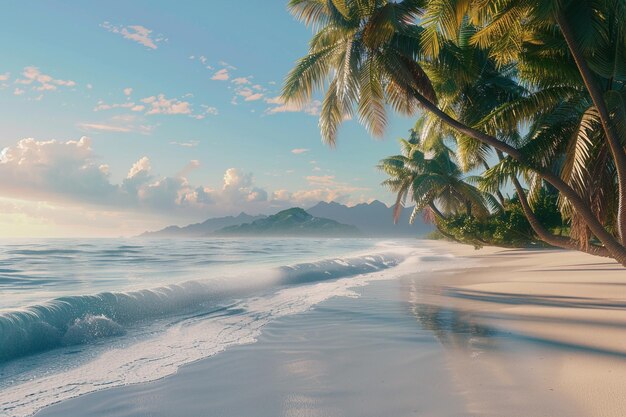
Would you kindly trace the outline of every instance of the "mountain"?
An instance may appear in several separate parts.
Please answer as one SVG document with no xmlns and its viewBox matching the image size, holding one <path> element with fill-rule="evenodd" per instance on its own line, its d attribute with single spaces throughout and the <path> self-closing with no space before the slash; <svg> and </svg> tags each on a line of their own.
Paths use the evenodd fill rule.
<svg viewBox="0 0 626 417">
<path fill-rule="evenodd" d="M 191 224 L 185 227 L 173 226 L 169 226 L 158 231 L 150 232 L 145 232 L 138 237 L 157 237 L 161 238 L 182 237 L 203 237 L 212 234 L 216 231 L 225 227 L 238 225 L 255 221 L 267 217 L 262 215 L 252 216 L 243 212 L 236 216 L 231 216 L 215 218 L 211 218 L 201 223 Z"/>
<path fill-rule="evenodd" d="M 367 236 L 388 237 L 416 237 L 423 236 L 434 230 L 434 226 L 429 224 L 424 223 L 421 216 L 417 216 L 413 225 L 409 224 L 409 218 L 413 208 L 404 208 L 397 224 L 393 223 L 393 207 L 388 207 L 382 202 L 376 200 L 370 203 L 363 203 L 350 207 L 334 202 L 327 203 L 322 201 L 306 211 L 314 216 L 330 219 L 342 223 L 356 226 L 360 230 Z"/>
<path fill-rule="evenodd" d="M 339 237 L 360 236 L 361 234 L 358 229 L 354 226 L 343 224 L 333 220 L 313 216 L 301 208 L 291 208 L 265 218 L 236 226 L 230 226 L 216 231 L 216 235 L 241 236 L 287 236 L 330 237 Z"/>
</svg>

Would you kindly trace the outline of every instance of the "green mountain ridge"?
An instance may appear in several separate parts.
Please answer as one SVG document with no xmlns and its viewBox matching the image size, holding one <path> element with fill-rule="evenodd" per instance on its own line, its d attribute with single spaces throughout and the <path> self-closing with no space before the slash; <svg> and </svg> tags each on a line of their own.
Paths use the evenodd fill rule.
<svg viewBox="0 0 626 417">
<path fill-rule="evenodd" d="M 239 225 L 225 227 L 215 232 L 216 235 L 243 236 L 265 236 L 269 235 L 284 236 L 337 237 L 358 236 L 362 235 L 358 228 L 354 226 L 340 223 L 333 220 L 313 216 L 301 208 L 291 208 L 277 213 L 268 217 Z"/>
</svg>

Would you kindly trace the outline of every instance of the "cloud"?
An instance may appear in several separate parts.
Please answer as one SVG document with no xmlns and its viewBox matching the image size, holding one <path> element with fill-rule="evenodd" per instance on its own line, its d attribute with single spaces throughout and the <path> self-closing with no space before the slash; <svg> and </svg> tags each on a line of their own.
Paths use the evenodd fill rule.
<svg viewBox="0 0 626 417">
<path fill-rule="evenodd" d="M 58 89 L 58 87 L 72 87 L 76 86 L 76 82 L 71 80 L 56 79 L 49 75 L 42 73 L 39 68 L 32 66 L 25 67 L 22 73 L 23 78 L 16 79 L 15 83 L 23 85 L 30 85 L 34 91 L 54 91 Z"/>
<path fill-rule="evenodd" d="M 252 174 L 235 168 L 228 168 L 224 174 L 222 188 L 217 190 L 204 186 L 192 186 L 186 177 L 201 165 L 199 160 L 190 160 L 175 176 L 159 176 L 154 173 L 151 161 L 148 156 L 142 156 L 129 169 L 123 181 L 117 184 L 112 183 L 108 165 L 99 162 L 88 137 L 82 137 L 78 140 L 60 141 L 55 140 L 39 141 L 31 138 L 19 140 L 14 146 L 4 148 L 0 154 L 0 192 L 3 197 L 25 200 L 63 202 L 113 208 L 120 211 L 137 210 L 146 210 L 154 212 L 179 212 L 204 213 L 208 204 L 217 205 L 216 210 L 227 211 L 240 208 L 241 204 L 257 204 L 268 201 L 268 192 L 254 183 Z"/>
<path fill-rule="evenodd" d="M 128 87 L 123 90 L 124 94 L 124 95 L 129 96 L 132 94 L 133 90 L 133 88 Z"/>
<path fill-rule="evenodd" d="M 303 112 L 310 115 L 317 116 L 320 114 L 321 107 L 322 103 L 318 100 L 314 100 L 304 105 L 300 106 L 292 102 L 285 102 L 282 98 L 278 97 L 268 98 L 264 101 L 272 106 L 266 109 L 265 113 L 269 114 L 273 114 L 287 112 Z"/>
<path fill-rule="evenodd" d="M 175 141 L 168 142 L 172 145 L 175 145 L 183 147 L 187 147 L 189 148 L 198 146 L 199 142 L 198 140 L 190 140 L 188 141 L 181 142 Z"/>
<path fill-rule="evenodd" d="M 219 65 L 227 68 L 232 70 L 236 70 L 237 69 L 236 67 L 229 64 L 229 63 L 222 60 L 218 61 L 218 63 Z"/>
<path fill-rule="evenodd" d="M 78 125 L 81 129 L 89 131 L 98 131 L 119 132 L 130 132 L 133 130 L 123 126 L 118 126 L 102 123 L 88 123 L 79 123 Z"/>
<path fill-rule="evenodd" d="M 262 93 L 256 93 L 252 90 L 249 88 L 245 87 L 237 90 L 237 95 L 244 97 L 244 101 L 254 101 L 259 100 L 264 97 Z"/>
<path fill-rule="evenodd" d="M 0 154 L 0 191 L 3 196 L 12 196 L 25 199 L 34 198 L 42 199 L 51 198 L 71 198 L 90 202 L 99 201 L 106 202 L 115 192 L 115 187 L 109 183 L 108 167 L 97 163 L 92 150 L 90 138 L 83 137 L 76 141 L 61 142 L 56 140 L 44 141 L 37 141 L 31 138 L 20 140 L 15 146 L 4 148 Z"/>
<path fill-rule="evenodd" d="M 224 68 L 220 70 L 216 72 L 215 72 L 211 78 L 213 80 L 225 81 L 229 79 L 230 78 L 229 74 L 228 69 Z"/>
<path fill-rule="evenodd" d="M 93 110 L 96 111 L 108 110 L 116 108 L 131 108 L 131 109 L 136 106 L 134 102 L 117 103 L 113 104 L 107 104 L 100 100 L 94 108 Z"/>
<path fill-rule="evenodd" d="M 154 127 L 151 125 L 143 124 L 133 115 L 119 115 L 111 118 L 107 121 L 103 122 L 82 122 L 77 124 L 78 128 L 86 132 L 119 132 L 123 133 L 134 132 L 146 135 L 151 133 Z"/>
<path fill-rule="evenodd" d="M 97 112 L 114 109 L 128 109 L 133 112 L 145 112 L 144 115 L 173 115 L 186 114 L 196 119 L 203 119 L 210 115 L 214 116 L 218 114 L 218 108 L 204 104 L 200 105 L 202 111 L 197 114 L 193 114 L 193 110 L 191 104 L 187 101 L 176 98 L 167 98 L 163 93 L 156 96 L 152 96 L 140 99 L 138 103 L 132 101 L 128 101 L 121 103 L 108 104 L 101 100 L 97 104 L 93 110 Z M 125 94 L 129 94 L 133 90 L 129 88 L 124 90 Z M 189 94 L 184 95 L 189 97 Z"/>
<path fill-rule="evenodd" d="M 186 177 L 193 171 L 197 169 L 201 166 L 201 164 L 199 160 L 192 160 L 176 175 L 179 177 Z"/>
<path fill-rule="evenodd" d="M 266 191 L 258 187 L 254 186 L 252 174 L 244 172 L 235 168 L 228 168 L 224 175 L 221 197 L 231 204 L 236 204 L 244 201 L 251 202 L 259 202 L 266 201 L 268 196 Z"/>
<path fill-rule="evenodd" d="M 231 81 L 233 84 L 240 85 L 244 85 L 251 84 L 251 81 L 248 79 L 251 77 L 237 77 L 239 78 L 235 78 Z"/>
<path fill-rule="evenodd" d="M 291 153 L 296 154 L 302 154 L 310 151 L 310 149 L 304 148 L 296 148 L 291 150 Z"/>
<path fill-rule="evenodd" d="M 166 115 L 183 114 L 191 114 L 191 110 L 190 103 L 185 101 L 181 101 L 177 99 L 167 99 L 164 94 L 160 94 L 157 96 L 153 96 L 141 99 L 141 102 L 147 104 L 149 109 L 146 113 L 147 115 L 168 114 Z"/>
<path fill-rule="evenodd" d="M 9 72 L 5 72 L 7 73 L 0 74 L 0 81 L 7 81 L 9 79 L 10 75 L 10 73 Z"/>
<path fill-rule="evenodd" d="M 148 173 L 151 169 L 150 159 L 144 156 L 136 162 L 133 165 L 129 171 L 126 179 L 131 179 L 136 177 L 142 173 Z"/>
<path fill-rule="evenodd" d="M 209 115 L 216 116 L 219 114 L 218 109 L 215 107 L 202 104 L 201 107 L 204 110 L 199 114 L 192 116 L 196 119 L 201 120 L 205 118 Z"/>
<path fill-rule="evenodd" d="M 160 219 L 158 224 L 169 224 L 186 220 L 197 221 L 208 216 L 233 214 L 244 210 L 250 213 L 270 213 L 280 209 L 296 206 L 307 207 L 320 201 L 336 201 L 348 203 L 355 200 L 354 193 L 359 192 L 358 201 L 362 200 L 364 189 L 339 181 L 332 175 L 306 177 L 308 188 L 293 191 L 282 189 L 270 191 L 256 183 L 252 173 L 232 167 L 225 170 L 220 186 L 214 188 L 206 185 L 190 183 L 188 176 L 202 164 L 196 159 L 190 160 L 174 175 L 164 176 L 157 173 L 150 158 L 146 155 L 140 156 L 129 166 L 122 181 L 114 181 L 110 166 L 99 159 L 92 148 L 92 142 L 87 136 L 76 140 L 60 141 L 56 140 L 40 141 L 31 138 L 19 140 L 15 145 L 4 148 L 0 153 L 0 194 L 4 198 L 24 202 L 32 202 L 65 208 L 66 218 L 73 212 L 87 224 L 105 224 L 134 231 L 150 219 Z M 188 142 L 172 142 L 180 145 Z"/>
<path fill-rule="evenodd" d="M 13 94 L 17 96 L 24 94 L 25 92 L 24 90 L 16 87 L 14 90 Z"/>
<path fill-rule="evenodd" d="M 161 35 L 155 37 L 151 36 L 153 31 L 141 25 L 119 26 L 113 25 L 109 22 L 103 22 L 100 26 L 110 32 L 121 35 L 126 39 L 128 39 L 143 45 L 148 48 L 153 50 L 157 49 L 157 44 L 168 40 Z"/>
</svg>

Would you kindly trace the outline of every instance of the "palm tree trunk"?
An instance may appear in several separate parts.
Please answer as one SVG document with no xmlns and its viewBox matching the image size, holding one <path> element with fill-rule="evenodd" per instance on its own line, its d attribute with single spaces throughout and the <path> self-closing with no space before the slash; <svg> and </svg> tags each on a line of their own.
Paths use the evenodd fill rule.
<svg viewBox="0 0 626 417">
<path fill-rule="evenodd" d="M 428 204 L 430 206 L 429 207 L 435 215 L 439 220 L 445 220 L 448 218 L 441 213 L 441 212 L 432 201 Z M 462 243 L 452 235 L 451 235 L 442 229 L 439 225 L 437 221 L 435 221 L 435 225 L 437 226 L 437 230 L 445 237 L 453 241 L 457 242 Z"/>
<path fill-rule="evenodd" d="M 610 119 L 609 113 L 601 91 L 597 84 L 593 74 L 588 65 L 575 39 L 574 33 L 565 15 L 561 9 L 556 12 L 556 20 L 563 35 L 585 85 L 599 114 L 602 126 L 609 145 L 610 150 L 615 163 L 618 176 L 618 203 L 617 228 L 622 244 L 626 246 L 626 153 Z"/>
<path fill-rule="evenodd" d="M 523 210 L 525 215 L 529 222 L 532 228 L 540 239 L 552 246 L 570 250 L 580 250 L 593 255 L 606 257 L 610 257 L 610 255 L 606 249 L 606 248 L 593 245 L 587 245 L 587 247 L 581 247 L 578 242 L 572 239 L 554 235 L 544 228 L 532 210 L 529 204 L 523 189 L 517 178 L 512 177 L 512 181 L 515 188 Z"/>
<path fill-rule="evenodd" d="M 432 201 L 429 203 L 429 207 L 437 217 L 443 220 L 447 220 L 446 216 L 443 215 L 433 202 Z"/>
<path fill-rule="evenodd" d="M 432 113 L 448 126 L 472 138 L 488 145 L 509 155 L 514 159 L 530 168 L 558 190 L 563 196 L 567 198 L 580 215 L 589 228 L 602 243 L 610 253 L 611 257 L 626 267 L 626 248 L 609 233 L 595 216 L 591 210 L 578 194 L 558 176 L 547 169 L 535 166 L 527 161 L 523 154 L 517 149 L 502 141 L 492 136 L 461 123 L 444 112 L 415 89 L 411 92 L 424 108 Z"/>
</svg>

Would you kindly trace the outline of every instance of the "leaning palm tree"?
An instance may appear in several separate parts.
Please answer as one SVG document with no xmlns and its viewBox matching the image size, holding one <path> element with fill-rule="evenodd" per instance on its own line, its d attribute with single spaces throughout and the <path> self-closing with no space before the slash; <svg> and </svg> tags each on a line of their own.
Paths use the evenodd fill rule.
<svg viewBox="0 0 626 417">
<path fill-rule="evenodd" d="M 462 213 L 477 217 L 486 217 L 490 212 L 489 208 L 499 208 L 499 204 L 492 195 L 481 191 L 467 181 L 473 179 L 466 177 L 455 161 L 454 155 L 451 150 L 442 146 L 428 156 L 420 150 L 420 145 L 414 140 L 409 141 L 401 139 L 402 154 L 389 157 L 384 159 L 379 163 L 378 168 L 390 177 L 381 183 L 397 195 L 396 202 L 394 206 L 394 221 L 398 221 L 399 216 L 408 199 L 415 205 L 409 220 L 412 224 L 418 213 L 427 208 L 433 213 L 438 220 L 445 220 L 449 215 Z"/>
<path fill-rule="evenodd" d="M 421 7 L 429 1 L 407 0 L 396 2 L 381 0 L 290 0 L 289 7 L 296 16 L 314 27 L 316 32 L 311 41 L 309 54 L 300 60 L 287 78 L 283 91 L 283 98 L 303 105 L 316 90 L 327 89 L 319 121 L 324 141 L 334 145 L 339 124 L 348 117 L 357 116 L 370 132 L 379 136 L 385 131 L 387 106 L 405 114 L 414 114 L 420 107 L 432 113 L 447 126 L 472 139 L 495 148 L 531 170 L 555 187 L 579 214 L 589 229 L 602 243 L 613 257 L 626 266 L 626 248 L 608 231 L 577 192 L 550 169 L 526 153 L 488 132 L 474 128 L 451 116 L 437 106 L 437 96 L 428 75 L 420 63 L 438 59 L 422 47 L 424 29 L 414 23 L 422 11 Z"/>
</svg>

